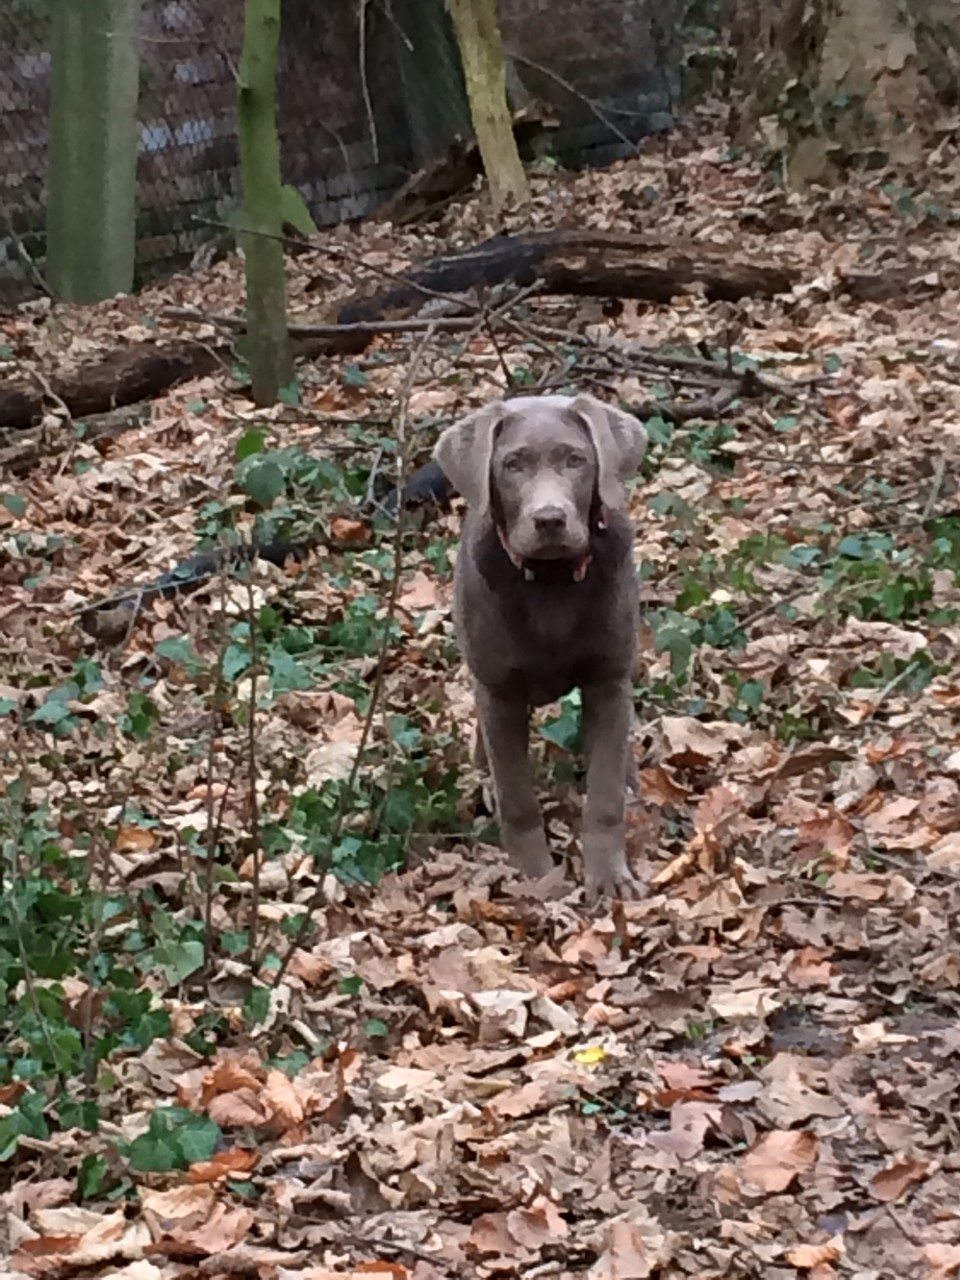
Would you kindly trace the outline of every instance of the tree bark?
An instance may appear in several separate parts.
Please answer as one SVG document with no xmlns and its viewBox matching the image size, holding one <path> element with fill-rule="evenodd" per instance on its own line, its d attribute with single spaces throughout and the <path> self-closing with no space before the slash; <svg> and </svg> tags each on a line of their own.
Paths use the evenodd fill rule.
<svg viewBox="0 0 960 1280">
<path fill-rule="evenodd" d="M 464 75 L 455 32 L 444 0 L 392 0 L 393 20 L 390 29 L 391 46 L 403 89 L 403 101 L 414 165 L 418 168 L 429 165 L 445 152 L 457 138 L 466 139 L 470 133 L 470 113 L 464 81 Z"/>
<path fill-rule="evenodd" d="M 465 75 L 472 121 L 483 160 L 494 209 L 497 213 L 509 206 L 522 206 L 529 202 L 529 188 L 513 132 L 511 115 L 507 101 L 505 63 L 497 11 L 497 0 L 447 0 L 455 28 Z"/>
<path fill-rule="evenodd" d="M 733 129 L 744 140 L 762 122 L 765 142 L 783 153 L 787 182 L 794 187 L 827 179 L 835 168 L 880 151 L 894 164 L 911 165 L 921 159 L 929 130 L 944 103 L 955 105 L 960 91 L 960 8 L 955 0 L 726 0 L 723 21 L 736 55 L 737 81 L 745 96 Z"/>
<path fill-rule="evenodd" d="M 136 175 L 139 68 L 138 35 L 141 0 L 56 0 L 53 12 L 53 67 L 47 207 L 47 277 L 56 297 L 72 302 L 95 302 L 133 289 L 136 237 Z"/>
<path fill-rule="evenodd" d="M 280 28 L 280 0 L 246 0 L 243 49 L 238 84 L 238 126 L 244 194 L 243 213 L 244 232 L 241 236 L 245 259 L 248 330 L 247 356 L 254 400 L 262 408 L 276 403 L 280 389 L 293 381 L 293 365 L 286 324 L 286 296 L 285 263 L 282 242 L 282 191 L 279 142 L 276 123 L 276 85 Z"/>
</svg>

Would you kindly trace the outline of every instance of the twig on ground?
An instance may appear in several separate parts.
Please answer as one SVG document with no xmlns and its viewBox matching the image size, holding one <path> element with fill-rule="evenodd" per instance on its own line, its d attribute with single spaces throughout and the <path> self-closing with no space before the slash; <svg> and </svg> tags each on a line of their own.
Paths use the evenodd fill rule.
<svg viewBox="0 0 960 1280">
<path fill-rule="evenodd" d="M 789 592 L 768 603 L 746 618 L 741 625 L 742 630 L 746 631 L 757 622 L 782 606 L 790 603 L 801 596 L 814 589 L 815 583 L 805 580 L 804 582 Z"/>
<path fill-rule="evenodd" d="M 922 521 L 925 522 L 929 520 L 941 494 L 945 476 L 946 466 L 946 458 L 942 456 L 936 462 L 933 480 L 923 511 Z"/>
<path fill-rule="evenodd" d="M 883 686 L 871 708 L 860 722 L 860 727 L 868 723 L 876 715 L 886 698 L 904 681 L 917 670 L 918 664 L 917 660 L 913 659 L 899 672 Z"/>
<path fill-rule="evenodd" d="M 423 332 L 427 330 L 463 330 L 471 328 L 477 321 L 473 314 L 464 316 L 354 322 L 343 324 L 309 324 L 289 323 L 287 327 L 291 338 L 320 338 L 359 333 L 386 333 Z M 245 329 L 247 322 L 243 316 L 218 313 L 207 313 L 194 308 L 166 307 L 160 313 L 167 318 L 217 325 L 232 331 Z"/>
</svg>

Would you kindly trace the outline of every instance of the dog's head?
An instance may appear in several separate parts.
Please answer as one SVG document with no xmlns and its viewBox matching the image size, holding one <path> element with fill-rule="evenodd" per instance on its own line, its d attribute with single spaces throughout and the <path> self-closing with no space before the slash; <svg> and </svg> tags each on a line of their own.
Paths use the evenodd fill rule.
<svg viewBox="0 0 960 1280">
<path fill-rule="evenodd" d="M 646 433 L 638 420 L 587 395 L 576 396 L 527 396 L 493 402 L 443 431 L 433 455 L 450 481 L 477 513 L 491 513 L 508 553 L 516 560 L 578 559 L 588 552 L 593 522 L 602 517 L 602 510 L 624 506 L 624 481 L 638 469 L 646 447 Z"/>
</svg>

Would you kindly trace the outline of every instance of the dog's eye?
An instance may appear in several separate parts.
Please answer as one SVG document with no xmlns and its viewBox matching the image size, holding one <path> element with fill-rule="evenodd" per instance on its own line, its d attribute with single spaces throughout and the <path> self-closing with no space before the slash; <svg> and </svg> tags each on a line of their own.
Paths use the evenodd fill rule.
<svg viewBox="0 0 960 1280">
<path fill-rule="evenodd" d="M 582 455 L 570 454 L 565 458 L 565 465 L 567 469 L 578 469 L 582 467 L 586 464 L 586 460 Z"/>
<path fill-rule="evenodd" d="M 520 472 L 523 468 L 523 458 L 519 455 L 512 455 L 505 458 L 502 465 L 505 471 L 513 473 Z"/>
</svg>

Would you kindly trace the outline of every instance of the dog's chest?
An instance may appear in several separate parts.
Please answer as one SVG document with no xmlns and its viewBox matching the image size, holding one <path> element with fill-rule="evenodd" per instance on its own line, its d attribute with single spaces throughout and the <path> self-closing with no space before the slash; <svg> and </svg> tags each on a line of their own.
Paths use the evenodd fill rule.
<svg viewBox="0 0 960 1280">
<path fill-rule="evenodd" d="M 633 638 L 628 603 L 585 583 L 561 587 L 527 583 L 487 601 L 488 610 L 482 620 L 474 615 L 465 647 L 470 666 L 483 683 L 506 694 L 524 698 L 530 705 L 543 705 L 584 684 L 617 678 L 630 668 Z"/>
<path fill-rule="evenodd" d="M 479 682 L 502 696 L 522 699 L 532 706 L 554 701 L 574 687 L 624 678 L 632 669 L 638 618 L 635 577 L 630 556 L 630 527 L 615 527 L 615 536 L 594 548 L 594 558 L 581 582 L 551 570 L 531 578 L 510 563 L 492 530 L 467 538 L 462 560 L 458 559 L 456 605 L 457 629 L 468 665 Z"/>
</svg>

